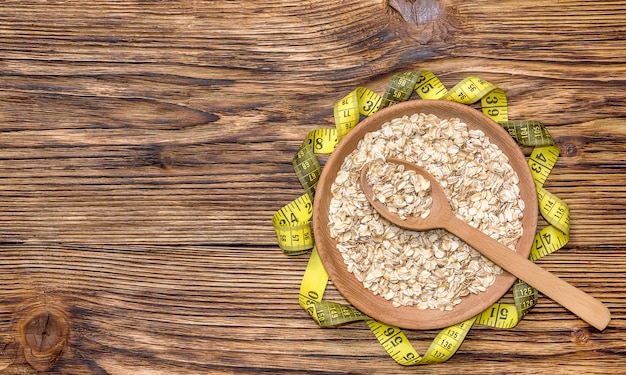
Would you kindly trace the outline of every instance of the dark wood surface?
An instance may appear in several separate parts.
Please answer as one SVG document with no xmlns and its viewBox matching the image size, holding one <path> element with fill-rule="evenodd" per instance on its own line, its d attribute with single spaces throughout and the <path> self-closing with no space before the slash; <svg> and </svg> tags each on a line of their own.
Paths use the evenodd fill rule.
<svg viewBox="0 0 626 375">
<path fill-rule="evenodd" d="M 97 1 L 13 1 L 0 3 L 0 366 L 6 374 L 31 374 L 39 370 L 62 374 L 313 373 L 620 373 L 626 366 L 626 280 L 626 187 L 626 3 L 622 1 L 374 1 Z M 561 147 L 561 157 L 546 186 L 571 206 L 571 240 L 565 248 L 539 261 L 540 265 L 605 302 L 614 316 L 608 328 L 600 333 L 545 297 L 514 330 L 474 327 L 453 359 L 437 366 L 403 368 L 387 355 L 363 322 L 332 329 L 319 328 L 298 305 L 297 294 L 308 256 L 287 257 L 279 250 L 270 220 L 274 212 L 303 193 L 291 167 L 291 158 L 310 129 L 333 126 L 333 104 L 359 85 L 381 93 L 394 72 L 430 69 L 449 87 L 471 73 L 495 83 L 508 93 L 510 118 L 542 120 Z M 437 331 L 406 331 L 417 351 L 424 352 Z M 331 283 L 326 299 L 343 302 Z"/>
</svg>

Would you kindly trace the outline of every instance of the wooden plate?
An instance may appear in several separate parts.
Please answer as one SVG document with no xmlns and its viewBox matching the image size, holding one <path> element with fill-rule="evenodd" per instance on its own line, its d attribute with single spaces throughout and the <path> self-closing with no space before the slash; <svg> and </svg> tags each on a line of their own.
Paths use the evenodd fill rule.
<svg viewBox="0 0 626 375">
<path fill-rule="evenodd" d="M 395 118 L 416 113 L 430 113 L 442 118 L 460 118 L 471 129 L 480 129 L 509 157 L 509 162 L 519 176 L 521 196 L 525 204 L 523 223 L 523 234 L 516 246 L 516 252 L 528 257 L 536 232 L 538 207 L 534 182 L 525 158 L 518 145 L 502 127 L 474 108 L 453 102 L 432 100 L 412 100 L 383 109 L 363 121 L 344 137 L 323 168 L 314 200 L 313 227 L 316 244 L 323 264 L 335 286 L 349 302 L 368 316 L 388 324 L 409 329 L 431 329 L 447 327 L 468 319 L 478 314 L 500 299 L 511 287 L 515 281 L 515 277 L 505 272 L 497 276 L 494 284 L 482 293 L 468 295 L 450 311 L 442 311 L 435 309 L 420 310 L 416 307 L 393 307 L 391 302 L 374 294 L 363 286 L 347 268 L 328 229 L 329 205 L 331 197 L 330 188 L 344 159 L 356 146 L 366 133 L 380 129 L 383 124 Z"/>
</svg>

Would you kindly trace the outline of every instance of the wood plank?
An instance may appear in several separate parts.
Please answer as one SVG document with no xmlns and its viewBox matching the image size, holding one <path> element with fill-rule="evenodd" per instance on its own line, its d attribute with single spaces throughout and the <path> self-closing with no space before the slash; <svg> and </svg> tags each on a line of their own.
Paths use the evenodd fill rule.
<svg viewBox="0 0 626 375">
<path fill-rule="evenodd" d="M 620 373 L 626 362 L 623 336 L 626 314 L 623 274 L 626 270 L 625 225 L 626 141 L 626 5 L 623 1 L 461 1 L 453 0 L 200 2 L 195 0 L 163 1 L 69 1 L 17 1 L 0 5 L 0 313 L 0 369 L 9 374 L 36 374 L 33 363 L 54 373 L 94 374 L 157 373 L 405 373 L 426 372 L 533 373 Z M 518 326 L 510 331 L 474 326 L 458 353 L 449 362 L 418 369 L 398 366 L 382 349 L 363 322 L 332 329 L 320 329 L 298 305 L 297 294 L 308 256 L 285 257 L 278 248 L 270 218 L 277 209 L 303 193 L 293 172 L 290 160 L 309 130 L 333 126 L 333 104 L 359 85 L 381 92 L 394 72 L 431 69 L 449 88 L 471 73 L 491 81 L 508 92 L 510 118 L 542 120 L 561 148 L 561 158 L 545 186 L 569 204 L 572 215 L 571 240 L 565 248 L 539 261 L 542 266 L 607 303 L 614 320 L 604 332 L 597 332 L 545 297 Z M 69 335 L 62 355 L 33 358 L 24 353 L 20 328 L 33 312 L 47 306 L 55 320 L 68 323 Z M 417 351 L 423 353 L 437 332 L 406 331 Z M 331 301 L 346 302 L 331 283 L 325 295 Z"/>
</svg>

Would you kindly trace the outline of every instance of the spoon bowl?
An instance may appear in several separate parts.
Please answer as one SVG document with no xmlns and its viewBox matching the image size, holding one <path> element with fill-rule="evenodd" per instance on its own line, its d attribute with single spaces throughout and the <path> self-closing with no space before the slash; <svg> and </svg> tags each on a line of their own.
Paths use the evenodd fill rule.
<svg viewBox="0 0 626 375">
<path fill-rule="evenodd" d="M 447 223 L 452 219 L 453 214 L 447 199 L 446 193 L 435 177 L 430 174 L 423 168 L 413 163 L 401 159 L 389 158 L 387 162 L 404 166 L 406 170 L 413 170 L 430 181 L 430 195 L 432 198 L 432 204 L 430 208 L 430 213 L 427 217 L 415 216 L 409 216 L 404 219 L 402 219 L 395 213 L 389 211 L 385 204 L 375 198 L 375 193 L 372 187 L 368 182 L 367 175 L 370 163 L 368 163 L 362 168 L 360 177 L 361 185 L 366 197 L 370 203 L 381 216 L 398 226 L 408 229 L 418 231 L 446 228 Z"/>
</svg>

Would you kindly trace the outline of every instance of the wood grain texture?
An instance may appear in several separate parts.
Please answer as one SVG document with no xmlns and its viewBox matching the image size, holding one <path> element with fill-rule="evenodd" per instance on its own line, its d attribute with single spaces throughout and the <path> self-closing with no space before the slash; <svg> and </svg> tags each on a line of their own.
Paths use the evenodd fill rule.
<svg viewBox="0 0 626 375">
<path fill-rule="evenodd" d="M 626 90 L 626 4 L 622 1 L 414 1 L 222 1 L 34 1 L 0 3 L 0 366 L 7 374 L 36 374 L 24 352 L 16 327 L 40 308 L 48 308 L 69 324 L 68 343 L 58 360 L 49 354 L 49 373 L 69 374 L 186 373 L 529 373 L 620 373 L 626 365 L 626 283 L 623 276 L 626 269 Z M 394 72 L 431 69 L 449 87 L 473 73 L 500 86 L 508 93 L 510 118 L 542 120 L 561 147 L 562 156 L 545 186 L 571 206 L 571 239 L 565 249 L 540 260 L 539 264 L 606 303 L 614 317 L 607 330 L 599 333 L 545 297 L 514 330 L 473 327 L 458 353 L 445 364 L 405 369 L 391 360 L 364 324 L 356 323 L 336 329 L 320 329 L 296 303 L 307 256 L 288 258 L 278 249 L 270 217 L 283 205 L 302 194 L 290 161 L 308 131 L 333 125 L 332 105 L 356 86 L 366 86 L 380 93 Z M 419 352 L 424 352 L 436 331 L 406 332 Z M 331 284 L 325 298 L 343 300 Z M 419 13 L 437 6 L 434 16 L 422 18 Z"/>
</svg>

